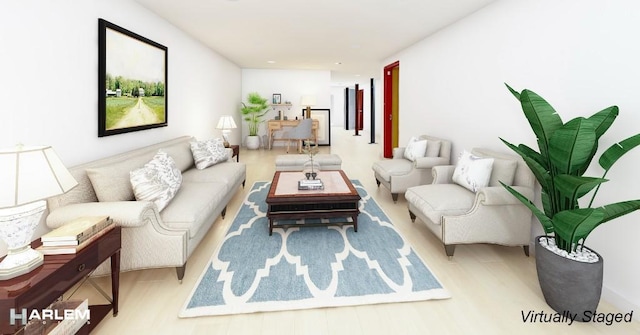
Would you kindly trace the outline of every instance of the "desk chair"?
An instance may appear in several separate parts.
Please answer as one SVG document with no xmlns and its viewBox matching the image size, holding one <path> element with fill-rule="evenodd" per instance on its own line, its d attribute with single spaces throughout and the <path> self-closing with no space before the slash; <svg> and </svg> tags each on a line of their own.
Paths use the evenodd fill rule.
<svg viewBox="0 0 640 335">
<path fill-rule="evenodd" d="M 287 154 L 290 148 L 290 144 L 292 140 L 298 140 L 298 152 L 301 153 L 302 151 L 302 145 L 304 140 L 309 140 L 312 136 L 312 124 L 313 120 L 309 118 L 301 120 L 299 124 L 295 127 L 292 127 L 289 131 L 284 132 L 283 137 L 287 139 Z"/>
</svg>

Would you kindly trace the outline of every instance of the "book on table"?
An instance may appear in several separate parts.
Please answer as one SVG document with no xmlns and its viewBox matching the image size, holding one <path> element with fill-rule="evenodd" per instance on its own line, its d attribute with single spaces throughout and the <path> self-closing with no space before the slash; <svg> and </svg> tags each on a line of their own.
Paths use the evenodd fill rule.
<svg viewBox="0 0 640 335">
<path fill-rule="evenodd" d="M 43 245 L 35 249 L 39 251 L 44 255 L 52 255 L 71 254 L 75 254 L 97 239 L 104 235 L 115 227 L 113 220 L 108 220 L 108 225 L 84 241 L 77 245 L 48 246 Z"/>
<path fill-rule="evenodd" d="M 41 237 L 42 244 L 46 246 L 71 245 L 78 245 L 96 233 L 100 231 L 109 224 L 110 218 L 107 216 L 87 216 L 78 218 L 67 223 L 62 226 L 55 229 Z"/>
<path fill-rule="evenodd" d="M 298 190 L 323 190 L 324 186 L 321 180 L 319 179 L 303 179 L 298 181 Z"/>
<path fill-rule="evenodd" d="M 24 329 L 24 335 L 70 335 L 75 334 L 89 321 L 90 313 L 87 299 L 83 300 L 69 300 L 57 301 L 47 308 L 54 315 L 42 313 L 42 319 L 33 319 L 28 322 Z M 67 314 L 65 318 L 65 313 Z"/>
</svg>

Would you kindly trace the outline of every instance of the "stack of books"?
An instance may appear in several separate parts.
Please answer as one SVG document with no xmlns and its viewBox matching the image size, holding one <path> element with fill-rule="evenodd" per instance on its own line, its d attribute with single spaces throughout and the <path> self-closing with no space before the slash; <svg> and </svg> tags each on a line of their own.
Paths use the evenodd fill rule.
<svg viewBox="0 0 640 335">
<path fill-rule="evenodd" d="M 88 216 L 78 218 L 40 237 L 43 245 L 37 248 L 43 255 L 75 254 L 92 242 L 103 235 L 114 227 L 113 221 L 107 216 Z"/>
<path fill-rule="evenodd" d="M 48 313 L 41 311 L 39 318 L 35 318 L 30 320 L 24 329 L 24 335 L 71 335 L 75 334 L 86 324 L 90 321 L 90 313 L 87 299 L 83 300 L 68 300 L 55 302 L 47 308 Z"/>
<path fill-rule="evenodd" d="M 319 179 L 303 179 L 298 182 L 298 190 L 323 190 L 324 188 L 322 181 Z"/>
</svg>

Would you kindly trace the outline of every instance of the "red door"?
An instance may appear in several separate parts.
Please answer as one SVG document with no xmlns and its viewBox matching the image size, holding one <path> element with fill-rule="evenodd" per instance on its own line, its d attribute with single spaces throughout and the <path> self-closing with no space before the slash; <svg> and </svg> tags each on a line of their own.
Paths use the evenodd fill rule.
<svg viewBox="0 0 640 335">
<path fill-rule="evenodd" d="M 386 158 L 392 158 L 392 149 L 398 145 L 398 99 L 399 65 L 399 61 L 397 61 L 384 67 L 384 82 L 383 86 L 384 91 L 383 124 L 383 156 Z"/>
<path fill-rule="evenodd" d="M 356 98 L 356 126 L 357 130 L 363 130 L 363 119 L 364 115 L 363 110 L 363 105 L 364 91 L 363 89 L 359 89 L 356 93 L 357 97 Z"/>
</svg>

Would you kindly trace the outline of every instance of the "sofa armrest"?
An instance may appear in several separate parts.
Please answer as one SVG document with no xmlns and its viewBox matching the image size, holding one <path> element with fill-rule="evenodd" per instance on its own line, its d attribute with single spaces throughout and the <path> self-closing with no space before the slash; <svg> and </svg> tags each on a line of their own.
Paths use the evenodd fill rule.
<svg viewBox="0 0 640 335">
<path fill-rule="evenodd" d="M 491 187 L 486 187 L 479 190 L 476 198 L 481 200 L 484 205 L 515 205 L 522 204 L 520 201 L 502 186 L 489 186 Z M 516 190 L 529 199 L 534 199 L 534 190 L 528 187 L 518 186 L 511 187 Z"/>
<path fill-rule="evenodd" d="M 395 147 L 397 148 L 393 148 L 392 155 L 393 153 L 393 159 L 404 159 L 404 155 L 405 147 Z"/>
<path fill-rule="evenodd" d="M 432 170 L 433 181 L 432 184 L 449 184 L 453 183 L 452 178 L 455 167 L 454 165 L 439 165 L 433 167 Z"/>
<path fill-rule="evenodd" d="M 105 215 L 111 217 L 116 225 L 124 227 L 138 227 L 144 225 L 150 215 L 155 217 L 159 220 L 160 216 L 154 203 L 149 201 L 117 201 L 113 202 L 94 202 L 73 204 L 57 208 L 48 214 L 46 220 L 47 226 L 53 229 L 57 228 L 72 220 L 82 216 L 98 216 Z"/>
<path fill-rule="evenodd" d="M 418 168 L 433 168 L 434 166 L 443 165 L 448 165 L 449 163 L 449 159 L 445 157 L 420 157 L 415 160 L 415 167 Z"/>
</svg>

